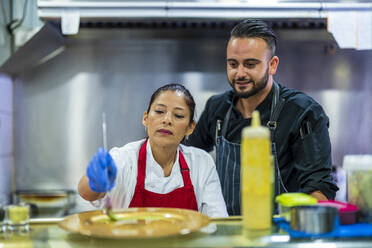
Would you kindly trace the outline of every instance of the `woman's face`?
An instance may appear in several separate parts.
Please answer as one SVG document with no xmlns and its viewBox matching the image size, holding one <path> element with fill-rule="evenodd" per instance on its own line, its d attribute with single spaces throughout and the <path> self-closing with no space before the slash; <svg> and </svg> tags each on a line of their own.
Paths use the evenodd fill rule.
<svg viewBox="0 0 372 248">
<path fill-rule="evenodd" d="M 193 131 L 195 127 L 195 123 L 194 121 L 190 123 L 190 111 L 182 93 L 178 91 L 172 91 L 168 90 L 159 94 L 152 104 L 151 104 L 149 113 L 144 112 L 142 124 L 147 128 L 149 139 L 154 143 L 162 146 L 173 145 L 178 145 L 186 135 L 190 135 Z"/>
</svg>

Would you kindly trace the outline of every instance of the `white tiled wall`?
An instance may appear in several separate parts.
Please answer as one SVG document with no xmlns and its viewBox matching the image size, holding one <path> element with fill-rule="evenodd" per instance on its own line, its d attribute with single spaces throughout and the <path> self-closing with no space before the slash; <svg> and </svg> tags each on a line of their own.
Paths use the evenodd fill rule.
<svg viewBox="0 0 372 248">
<path fill-rule="evenodd" d="M 13 97 L 12 82 L 10 78 L 4 75 L 0 74 L 0 204 L 5 204 L 9 203 L 11 188 L 11 183 L 13 164 L 13 143 L 12 145 L 13 137 L 12 125 L 13 111 Z"/>
</svg>

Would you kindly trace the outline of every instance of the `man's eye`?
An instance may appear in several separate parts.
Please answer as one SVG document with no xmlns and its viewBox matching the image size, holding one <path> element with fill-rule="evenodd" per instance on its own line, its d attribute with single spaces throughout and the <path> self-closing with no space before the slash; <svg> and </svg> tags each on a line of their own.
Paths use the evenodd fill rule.
<svg viewBox="0 0 372 248">
<path fill-rule="evenodd" d="M 246 62 L 245 67 L 250 68 L 254 68 L 256 65 L 256 63 L 247 63 Z"/>
<path fill-rule="evenodd" d="M 159 110 L 155 110 L 155 113 L 160 114 L 164 113 L 164 111 Z"/>
<path fill-rule="evenodd" d="M 175 114 L 175 117 L 181 119 L 185 118 L 184 117 L 183 115 Z"/>
<path fill-rule="evenodd" d="M 237 67 L 237 63 L 231 62 L 230 61 L 229 66 L 233 68 Z"/>
</svg>

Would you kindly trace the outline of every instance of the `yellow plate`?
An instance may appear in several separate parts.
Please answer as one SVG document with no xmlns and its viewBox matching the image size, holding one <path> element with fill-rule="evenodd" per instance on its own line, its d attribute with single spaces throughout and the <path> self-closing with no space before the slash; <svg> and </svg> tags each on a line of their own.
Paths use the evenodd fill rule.
<svg viewBox="0 0 372 248">
<path fill-rule="evenodd" d="M 62 228 L 71 232 L 93 237 L 110 238 L 150 238 L 163 237 L 175 235 L 184 235 L 196 231 L 209 224 L 210 221 L 208 217 L 198 212 L 191 210 L 172 208 L 130 208 L 128 209 L 114 210 L 115 215 L 120 219 L 115 222 L 110 222 L 107 215 L 104 214 L 102 210 L 84 212 L 68 216 L 61 221 L 59 225 Z"/>
</svg>

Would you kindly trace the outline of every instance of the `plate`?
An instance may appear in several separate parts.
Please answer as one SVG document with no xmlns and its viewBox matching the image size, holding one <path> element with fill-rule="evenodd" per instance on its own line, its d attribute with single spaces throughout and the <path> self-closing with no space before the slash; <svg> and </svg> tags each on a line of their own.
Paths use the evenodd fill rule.
<svg viewBox="0 0 372 248">
<path fill-rule="evenodd" d="M 98 210 L 79 213 L 65 217 L 59 224 L 60 227 L 71 232 L 93 237 L 108 238 L 151 238 L 164 237 L 176 235 L 185 235 L 199 230 L 209 224 L 210 221 L 208 217 L 196 211 L 176 208 L 127 208 L 129 209 L 113 210 L 119 220 L 115 222 L 110 221 L 107 215 L 104 214 L 103 210 Z"/>
</svg>

